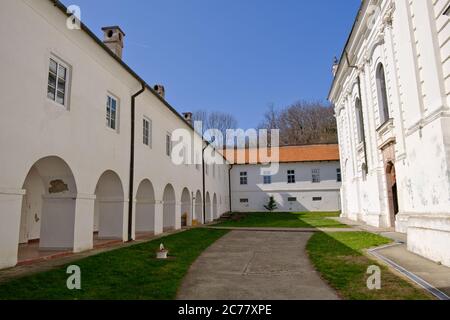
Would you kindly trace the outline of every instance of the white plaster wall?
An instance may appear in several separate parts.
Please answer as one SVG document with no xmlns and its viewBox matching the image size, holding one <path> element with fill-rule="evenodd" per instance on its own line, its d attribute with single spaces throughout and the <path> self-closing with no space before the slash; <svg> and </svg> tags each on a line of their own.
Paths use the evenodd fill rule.
<svg viewBox="0 0 450 320">
<path fill-rule="evenodd" d="M 263 205 L 267 205 L 270 196 L 274 196 L 278 207 L 278 211 L 304 212 L 307 211 L 320 211 L 325 212 L 340 211 L 340 190 L 341 183 L 337 181 L 337 169 L 340 168 L 339 162 L 317 162 L 313 163 L 304 163 L 280 164 L 280 169 L 278 173 L 272 177 L 272 184 L 264 184 L 264 179 L 261 173 L 262 165 L 238 165 L 234 166 L 231 172 L 232 186 L 232 207 L 234 211 L 249 212 L 257 212 L 266 211 Z M 287 184 L 287 170 L 295 170 L 296 176 L 296 184 Z M 312 169 L 320 169 L 321 179 L 321 183 L 312 183 Z M 240 185 L 240 172 L 247 172 L 248 176 L 248 185 Z M 297 197 L 297 201 L 292 203 L 288 202 L 288 197 Z M 249 204 L 241 204 L 240 199 L 249 199 Z M 313 197 L 322 197 L 322 201 L 313 201 Z"/>
<path fill-rule="evenodd" d="M 358 69 L 341 66 L 329 97 L 336 107 L 341 155 L 351 167 L 344 170 L 343 183 L 346 195 L 343 215 L 355 220 L 359 219 L 371 225 L 385 227 L 390 225 L 385 168 L 381 148 L 388 141 L 395 142 L 395 165 L 399 196 L 399 212 L 396 223 L 396 230 L 408 234 L 408 246 L 411 251 L 447 265 L 450 249 L 447 224 L 450 218 L 449 139 L 449 113 L 450 71 L 448 62 L 450 55 L 450 19 L 443 14 L 450 4 L 448 0 L 425 1 L 390 0 L 376 1 L 368 0 L 363 2 L 363 8 L 367 5 L 378 5 L 382 12 L 375 20 L 364 10 L 347 49 L 352 64 Z M 361 79 L 369 171 L 365 180 L 359 167 L 364 155 L 355 138 L 354 124 L 356 119 L 352 103 L 355 94 L 354 87 L 358 75 Z M 389 109 L 392 122 L 387 129 L 381 129 L 375 73 L 378 62 L 383 63 L 386 75 Z"/>
<path fill-rule="evenodd" d="M 2 229 L 0 235 L 0 268 L 15 265 L 20 234 L 20 223 L 24 181 L 33 164 L 44 157 L 56 156 L 65 161 L 73 174 L 76 192 L 73 207 L 64 221 L 59 221 L 60 227 L 59 233 L 68 237 L 63 241 L 56 241 L 51 237 L 42 241 L 47 247 L 67 247 L 79 252 L 93 247 L 93 231 L 98 229 L 98 217 L 94 218 L 96 185 L 103 173 L 109 170 L 117 174 L 123 189 L 123 209 L 115 214 L 119 219 L 108 220 L 116 238 L 119 232 L 124 241 L 127 236 L 129 175 L 131 95 L 140 89 L 140 83 L 112 58 L 82 30 L 70 30 L 66 28 L 66 16 L 49 1 L 19 0 L 5 0 L 0 2 L 0 35 L 4 40 L 0 54 L 0 109 L 8 117 L 0 117 L 0 213 L 0 224 Z M 202 172 L 194 166 L 175 166 L 165 154 L 165 134 L 179 128 L 191 130 L 186 123 L 148 90 L 137 99 L 136 130 L 135 196 L 141 180 L 148 179 L 152 182 L 155 192 L 155 233 L 162 232 L 162 211 L 163 190 L 168 183 L 174 186 L 176 198 L 177 218 L 181 215 L 181 192 L 185 187 L 195 193 L 202 188 Z M 46 94 L 49 58 L 54 55 L 70 66 L 71 72 L 68 109 L 64 108 L 48 100 Z M 119 99 L 119 118 L 117 132 L 107 128 L 105 119 L 106 99 L 108 94 L 112 94 Z M 207 177 L 207 190 L 226 199 L 228 192 L 228 180 L 223 174 L 220 179 L 215 177 Z M 142 144 L 142 115 L 150 117 L 153 122 L 153 145 L 151 149 Z M 57 217 L 63 211 L 55 199 L 45 204 L 49 213 Z M 37 227 L 30 227 L 30 239 L 37 235 Z M 229 211 L 227 204 L 223 202 L 219 213 Z M 227 165 L 220 165 L 221 170 L 227 173 Z M 55 173 L 54 178 L 67 179 Z"/>
</svg>

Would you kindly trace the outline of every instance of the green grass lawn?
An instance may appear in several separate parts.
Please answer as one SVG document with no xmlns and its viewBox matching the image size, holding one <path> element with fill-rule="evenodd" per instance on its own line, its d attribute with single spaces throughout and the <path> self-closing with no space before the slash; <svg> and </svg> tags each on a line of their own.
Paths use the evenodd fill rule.
<svg viewBox="0 0 450 320">
<path fill-rule="evenodd" d="M 191 265 L 201 253 L 213 243 L 228 232 L 220 230 L 194 229 L 157 240 L 93 256 L 73 263 L 81 268 L 82 290 L 78 291 L 69 291 L 66 286 L 67 276 L 65 267 L 10 281 L 0 285 L 0 300 L 11 299 L 48 299 L 52 300 L 81 299 L 103 299 L 114 300 L 119 299 L 128 300 L 133 299 L 144 300 L 168 300 L 175 299 L 178 287 Z M 155 259 L 155 253 L 162 241 L 170 251 L 171 259 L 163 261 Z"/>
<path fill-rule="evenodd" d="M 367 274 L 367 267 L 378 264 L 364 255 L 362 250 L 387 244 L 392 241 L 380 236 L 364 232 L 345 232 L 343 233 L 316 233 L 310 240 L 307 246 L 308 253 L 311 260 L 316 269 L 320 272 L 322 276 L 331 286 L 335 288 L 344 299 L 357 300 L 421 300 L 433 298 L 424 291 L 415 287 L 405 280 L 393 274 L 385 267 L 380 266 L 382 271 L 381 280 L 381 290 L 376 290 L 372 291 L 367 288 L 367 280 L 370 275 Z"/>
<path fill-rule="evenodd" d="M 271 228 L 269 227 L 278 228 L 345 228 L 346 226 L 336 221 L 328 218 L 333 217 L 339 217 L 340 213 L 318 213 L 259 213 L 237 214 L 233 214 L 234 218 L 232 220 L 217 224 L 218 227 L 252 227 Z"/>
</svg>

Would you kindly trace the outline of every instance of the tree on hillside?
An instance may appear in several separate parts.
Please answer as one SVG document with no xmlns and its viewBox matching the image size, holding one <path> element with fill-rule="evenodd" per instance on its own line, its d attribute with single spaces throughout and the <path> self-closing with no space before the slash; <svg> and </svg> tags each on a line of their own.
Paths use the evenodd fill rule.
<svg viewBox="0 0 450 320">
<path fill-rule="evenodd" d="M 334 115 L 334 111 L 331 107 L 319 102 L 309 102 L 301 101 L 279 111 L 277 111 L 272 105 L 268 110 L 264 116 L 263 122 L 261 123 L 260 128 L 269 129 L 280 129 L 280 145 L 292 145 L 322 143 L 337 143 L 337 127 Z"/>
</svg>

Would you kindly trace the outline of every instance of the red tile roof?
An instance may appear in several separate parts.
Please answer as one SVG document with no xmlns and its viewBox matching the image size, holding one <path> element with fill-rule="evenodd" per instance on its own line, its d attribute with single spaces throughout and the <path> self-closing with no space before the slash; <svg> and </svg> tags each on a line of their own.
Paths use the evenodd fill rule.
<svg viewBox="0 0 450 320">
<path fill-rule="evenodd" d="M 312 145 L 279 147 L 279 163 L 311 162 L 324 161 L 340 161 L 339 148 L 337 144 L 328 144 L 326 145 Z M 255 159 L 257 159 L 258 163 L 266 163 L 267 161 L 261 161 L 260 155 L 259 153 L 266 154 L 271 157 L 270 149 L 265 148 L 261 149 L 254 148 L 252 149 L 243 149 L 231 150 L 233 149 L 224 150 L 223 154 L 230 163 L 241 164 L 255 163 Z M 239 159 L 245 156 L 245 162 Z"/>
</svg>

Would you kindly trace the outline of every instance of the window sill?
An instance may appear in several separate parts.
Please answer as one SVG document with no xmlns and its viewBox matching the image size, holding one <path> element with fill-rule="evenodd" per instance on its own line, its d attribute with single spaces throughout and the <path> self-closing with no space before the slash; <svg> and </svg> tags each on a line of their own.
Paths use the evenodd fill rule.
<svg viewBox="0 0 450 320">
<path fill-rule="evenodd" d="M 385 133 L 387 131 L 393 129 L 393 118 L 390 118 L 382 124 L 376 129 L 377 133 L 379 133 L 381 135 Z"/>
</svg>

